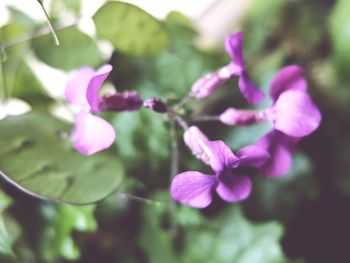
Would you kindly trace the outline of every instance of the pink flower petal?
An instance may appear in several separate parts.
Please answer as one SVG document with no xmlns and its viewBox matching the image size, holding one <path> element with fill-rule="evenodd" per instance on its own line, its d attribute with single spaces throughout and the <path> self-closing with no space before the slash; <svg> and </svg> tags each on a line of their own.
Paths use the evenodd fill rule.
<svg viewBox="0 0 350 263">
<path fill-rule="evenodd" d="M 216 180 L 216 176 L 209 175 L 194 171 L 187 171 L 179 174 L 175 176 L 171 184 L 171 190 L 170 190 L 172 198 L 178 201 L 183 204 L 191 206 L 197 208 L 203 208 L 208 206 L 212 201 L 212 193 Z"/>
<path fill-rule="evenodd" d="M 243 48 L 243 33 L 241 32 L 237 32 L 237 33 L 229 35 L 226 38 L 225 45 L 225 49 L 232 59 L 232 62 L 236 65 L 243 70 L 244 68 Z"/>
<path fill-rule="evenodd" d="M 273 111 L 275 115 L 274 122 L 274 128 L 288 135 L 295 137 L 303 137 L 308 135 L 317 129 L 320 123 L 321 119 L 321 114 L 309 95 L 306 92 L 297 90 L 289 90 L 282 93 L 278 98 L 274 106 L 273 107 Z"/>
<path fill-rule="evenodd" d="M 239 88 L 243 96 L 249 103 L 253 104 L 257 104 L 261 102 L 264 98 L 264 94 L 251 80 L 244 72 L 240 75 L 239 82 Z"/>
<path fill-rule="evenodd" d="M 304 77 L 303 70 L 302 68 L 296 65 L 291 65 L 281 69 L 281 70 L 277 72 L 271 83 L 270 91 L 270 95 L 274 102 L 275 101 L 276 101 L 279 95 L 283 92 L 289 90 L 295 90 L 306 91 L 307 87 L 307 83 Z"/>
<path fill-rule="evenodd" d="M 99 117 L 93 115 L 87 112 L 83 111 L 75 115 L 75 125 L 72 136 L 74 143 L 73 147 L 82 153 L 86 155 L 91 155 L 95 153 L 103 150 L 111 146 L 116 138 L 115 131 L 111 124 Z"/>
<path fill-rule="evenodd" d="M 289 170 L 292 163 L 292 159 L 295 148 L 300 139 L 291 137 L 280 132 L 275 130 L 273 130 L 258 141 L 257 145 L 265 149 L 270 153 L 270 157 L 259 169 L 264 175 L 273 177 L 285 175 Z"/>
<path fill-rule="evenodd" d="M 252 187 L 251 179 L 247 176 L 236 175 L 232 174 L 229 174 L 219 179 L 219 182 L 216 191 L 220 197 L 224 200 L 228 202 L 237 202 L 246 199 L 249 195 L 251 191 Z"/>
<path fill-rule="evenodd" d="M 89 104 L 91 108 L 90 111 L 93 112 L 98 112 L 100 111 L 98 103 L 99 103 L 99 90 L 105 80 L 113 69 L 111 65 L 107 64 L 106 64 L 96 71 L 94 75 L 88 84 L 86 95 L 85 95 Z"/>
<path fill-rule="evenodd" d="M 239 159 L 239 165 L 242 166 L 251 167 L 255 167 L 257 168 L 262 166 L 270 157 L 270 155 L 265 149 L 255 145 L 250 145 L 240 149 L 236 154 Z"/>
<path fill-rule="evenodd" d="M 222 141 L 220 140 L 216 140 L 218 141 L 212 141 L 208 142 L 208 148 L 211 154 L 210 155 L 210 165 L 213 170 L 217 173 L 221 173 L 224 169 L 226 167 L 238 160 L 238 159 L 233 153 L 229 147 Z"/>
<path fill-rule="evenodd" d="M 84 106 L 88 104 L 86 97 L 86 94 L 89 82 L 94 75 L 95 73 L 94 69 L 87 67 L 83 67 L 74 72 L 68 82 L 65 91 L 65 97 L 67 101 L 74 105 L 80 106 Z"/>
</svg>

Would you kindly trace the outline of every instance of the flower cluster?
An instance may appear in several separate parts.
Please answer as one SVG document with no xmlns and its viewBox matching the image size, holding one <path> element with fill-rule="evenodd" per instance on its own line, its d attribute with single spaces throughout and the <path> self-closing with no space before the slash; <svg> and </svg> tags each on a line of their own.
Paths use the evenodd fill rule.
<svg viewBox="0 0 350 263">
<path fill-rule="evenodd" d="M 75 115 L 75 123 L 72 135 L 73 147 L 84 154 L 90 155 L 105 149 L 112 145 L 116 136 L 114 128 L 110 123 L 98 116 L 101 112 L 108 111 L 116 112 L 123 111 L 135 111 L 143 107 L 161 114 L 166 114 L 184 129 L 184 141 L 193 154 L 214 171 L 213 175 L 206 174 L 196 171 L 183 172 L 175 176 L 171 184 L 171 196 L 176 200 L 184 204 L 198 208 L 203 208 L 211 204 L 214 192 L 227 202 L 235 202 L 243 200 L 249 196 L 252 185 L 249 175 L 240 167 L 248 167 L 256 169 L 267 176 L 280 176 L 285 174 L 290 168 L 292 161 L 292 155 L 300 139 L 314 132 L 319 126 L 322 116 L 307 91 L 307 84 L 301 68 L 295 65 L 288 66 L 280 70 L 272 80 L 270 89 L 271 105 L 264 110 L 243 110 L 230 107 L 215 119 L 227 125 L 252 125 L 262 122 L 271 122 L 271 130 L 254 144 L 244 147 L 235 154 L 222 140 L 210 141 L 204 133 L 196 126 L 189 126 L 177 111 L 171 108 L 159 98 L 149 98 L 143 102 L 138 93 L 134 91 L 101 95 L 100 88 L 112 70 L 112 65 L 104 65 L 96 71 L 91 68 L 81 68 L 77 70 L 68 83 L 65 94 L 67 101 L 78 109 Z M 243 96 L 249 103 L 254 104 L 260 103 L 264 99 L 264 94 L 253 82 L 249 77 L 245 66 L 243 54 L 243 34 L 239 32 L 226 37 L 225 50 L 231 58 L 231 62 L 213 72 L 207 74 L 195 82 L 186 98 L 202 99 L 208 96 L 228 82 L 235 76 L 239 77 L 238 86 Z M 184 106 L 183 100 L 177 106 Z"/>
<path fill-rule="evenodd" d="M 300 67 L 293 65 L 284 68 L 278 72 L 271 82 L 270 93 L 272 104 L 265 110 L 241 110 L 230 107 L 217 118 L 223 123 L 229 125 L 252 125 L 264 121 L 272 123 L 272 129 L 253 145 L 242 148 L 235 156 L 226 144 L 222 141 L 211 141 L 195 126 L 190 127 L 184 134 L 184 142 L 196 156 L 204 163 L 210 166 L 216 175 L 209 175 L 194 171 L 183 172 L 175 176 L 171 185 L 171 196 L 183 204 L 198 208 L 203 208 L 210 205 L 214 191 L 224 200 L 228 202 L 236 202 L 247 198 L 251 190 L 251 182 L 248 176 L 239 172 L 238 168 L 246 166 L 255 168 L 267 176 L 280 176 L 288 172 L 292 161 L 292 155 L 298 142 L 301 138 L 310 134 L 318 128 L 322 116 L 307 92 L 307 84 Z M 234 76 L 239 76 L 238 86 L 244 97 L 250 104 L 260 103 L 264 95 L 252 82 L 245 71 L 242 49 L 242 32 L 227 36 L 225 47 L 232 60 L 230 64 L 200 78 L 192 87 L 191 96 L 201 99 L 209 95 L 219 88 Z"/>
</svg>

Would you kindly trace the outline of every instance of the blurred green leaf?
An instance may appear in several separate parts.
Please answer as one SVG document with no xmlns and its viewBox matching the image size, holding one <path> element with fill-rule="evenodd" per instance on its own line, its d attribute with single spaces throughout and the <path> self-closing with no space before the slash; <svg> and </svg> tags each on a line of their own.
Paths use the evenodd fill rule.
<svg viewBox="0 0 350 263">
<path fill-rule="evenodd" d="M 52 101 L 47 93 L 44 89 L 39 81 L 34 74 L 30 67 L 23 61 L 19 66 L 15 76 L 15 79 L 12 87 L 12 91 L 11 96 L 14 97 L 19 98 L 26 101 L 31 104 L 32 107 L 35 108 L 39 106 L 46 105 Z"/>
<path fill-rule="evenodd" d="M 245 29 L 244 42 L 245 52 L 251 56 L 260 54 L 263 49 L 266 42 L 269 37 L 273 36 L 280 23 L 284 8 L 288 3 L 290 1 L 280 0 L 256 0 L 251 4 L 251 8 L 248 12 L 245 25 Z M 261 30 L 262 27 L 265 30 Z"/>
<path fill-rule="evenodd" d="M 123 167 L 116 157 L 112 157 L 106 153 L 102 153 L 87 157 L 75 151 L 71 146 L 69 140 L 61 138 L 67 133 L 68 125 L 54 118 L 47 114 L 32 112 L 21 116 L 9 117 L 0 122 L 0 165 L 3 177 L 18 188 L 26 192 L 52 200 L 56 200 L 64 202 L 81 203 L 86 203 L 95 202 L 104 198 L 115 190 L 121 183 L 123 176 Z"/>
<path fill-rule="evenodd" d="M 166 23 L 167 29 L 168 29 L 173 41 L 176 42 L 187 43 L 185 44 L 193 45 L 196 36 L 198 35 L 195 29 L 194 29 L 192 21 L 187 17 L 181 13 L 176 11 L 172 11 L 167 15 L 166 19 Z"/>
<path fill-rule="evenodd" d="M 340 73 L 344 76 L 348 77 L 348 69 L 350 65 L 350 44 L 349 46 L 350 40 L 350 18 L 349 14 L 350 6 L 350 1 L 346 0 L 338 0 L 334 8 L 330 17 L 330 26 L 331 40 L 333 47 L 335 59 L 337 63 L 337 67 Z"/>
<path fill-rule="evenodd" d="M 249 126 L 239 126 L 233 127 L 231 131 L 227 134 L 225 141 L 225 142 L 235 150 L 238 150 L 243 147 L 249 145 L 254 144 L 263 136 L 268 133 L 271 129 L 271 124 L 269 123 L 260 123 L 260 124 Z"/>
<path fill-rule="evenodd" d="M 227 208 L 224 212 L 201 228 L 187 233 L 185 243 L 184 260 L 181 262 L 209 262 L 222 263 L 230 262 L 241 263 L 264 262 L 274 263 L 287 261 L 283 254 L 279 241 L 283 233 L 283 228 L 279 223 L 275 222 L 260 224 L 254 224 L 246 220 L 237 206 L 233 206 Z"/>
<path fill-rule="evenodd" d="M 169 45 L 169 36 L 163 24 L 152 16 L 136 6 L 126 3 L 115 1 L 107 3 L 100 8 L 93 17 L 96 27 L 98 36 L 111 42 L 116 49 L 129 54 L 139 56 L 144 56 L 153 55 L 162 51 Z"/>
<path fill-rule="evenodd" d="M 143 209 L 144 224 L 139 240 L 140 244 L 145 251 L 148 257 L 149 262 L 153 263 L 160 262 L 175 263 L 179 262 L 179 255 L 176 255 L 173 246 L 173 232 L 168 229 L 163 228 L 162 223 L 162 219 L 167 207 L 165 202 L 163 205 L 158 207 L 154 206 Z M 164 196 L 159 200 L 159 198 L 154 200 L 161 201 L 165 201 L 165 197 L 164 192 L 160 194 Z"/>
<path fill-rule="evenodd" d="M 60 42 L 60 46 L 55 45 L 52 40 L 52 36 L 48 34 L 32 40 L 32 47 L 37 57 L 49 65 L 58 68 L 65 70 L 71 70 L 83 66 L 90 66 L 95 67 L 99 65 L 102 61 L 101 55 L 96 43 L 92 38 L 78 30 L 76 27 L 69 27 L 69 28 L 56 32 Z"/>
<path fill-rule="evenodd" d="M 89 232 L 97 230 L 97 222 L 95 221 L 94 214 L 95 206 L 91 205 L 87 206 L 55 205 L 56 206 L 49 205 L 45 205 L 42 211 L 47 221 L 47 225 L 44 231 L 41 242 L 41 248 L 40 250 L 43 258 L 47 262 L 53 262 L 62 256 L 64 258 L 70 260 L 75 260 L 79 258 L 80 254 L 79 248 L 75 243 L 72 236 L 74 230 L 81 232 Z"/>
<path fill-rule="evenodd" d="M 316 199 L 318 195 L 318 186 L 314 177 L 312 177 L 312 164 L 306 155 L 299 153 L 294 156 L 294 157 L 291 169 L 286 175 L 278 178 L 267 178 L 261 175 L 256 176 L 254 182 L 254 189 L 251 196 L 244 205 L 246 205 L 247 213 L 252 215 L 256 219 L 277 219 L 285 220 L 294 215 L 301 202 L 307 199 Z"/>
<path fill-rule="evenodd" d="M 116 115 L 112 122 L 120 139 L 115 142 L 120 156 L 125 161 L 125 165 L 130 168 L 141 169 L 146 174 L 153 172 L 158 169 L 160 165 L 164 164 L 165 159 L 169 157 L 170 153 L 170 134 L 166 128 L 162 115 L 148 110 L 143 110 L 136 112 L 124 112 Z"/>
<path fill-rule="evenodd" d="M 3 212 L 12 202 L 12 200 L 4 193 L 0 190 L 0 255 L 2 254 L 9 255 L 13 255 L 12 246 L 13 241 L 14 241 L 8 230 L 6 226 L 5 220 Z"/>
</svg>

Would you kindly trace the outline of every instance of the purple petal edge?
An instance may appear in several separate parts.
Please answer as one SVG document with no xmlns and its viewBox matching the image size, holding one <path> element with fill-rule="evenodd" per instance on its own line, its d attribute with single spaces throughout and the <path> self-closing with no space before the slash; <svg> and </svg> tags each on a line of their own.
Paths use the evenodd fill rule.
<svg viewBox="0 0 350 263">
<path fill-rule="evenodd" d="M 274 102 L 275 101 L 276 101 L 280 94 L 285 91 L 290 90 L 295 90 L 306 91 L 307 87 L 307 83 L 304 77 L 303 69 L 300 67 L 296 65 L 290 65 L 285 67 L 278 71 L 274 77 L 271 82 L 270 91 L 270 95 Z"/>
<path fill-rule="evenodd" d="M 239 82 L 239 88 L 243 96 L 247 101 L 248 102 L 252 104 L 257 104 L 261 102 L 264 98 L 264 94 L 251 80 L 244 72 L 240 75 Z"/>
<path fill-rule="evenodd" d="M 215 186 L 216 178 L 215 176 L 209 175 L 194 171 L 187 171 L 179 174 L 175 176 L 172 182 L 170 191 L 172 198 L 178 201 L 183 204 L 193 207 L 198 208 L 204 208 L 208 206 L 212 201 L 212 195 L 213 187 Z"/>
<path fill-rule="evenodd" d="M 90 111 L 93 112 L 98 112 L 100 111 L 99 104 L 99 97 L 98 93 L 101 86 L 112 70 L 113 68 L 110 64 L 105 64 L 95 72 L 94 76 L 91 79 L 88 85 L 86 96 L 88 102 L 91 108 Z"/>
</svg>

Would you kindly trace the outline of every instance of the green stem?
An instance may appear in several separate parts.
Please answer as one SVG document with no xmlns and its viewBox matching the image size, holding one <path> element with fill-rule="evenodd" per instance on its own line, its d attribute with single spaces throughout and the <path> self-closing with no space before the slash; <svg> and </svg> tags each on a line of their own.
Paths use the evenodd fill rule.
<svg viewBox="0 0 350 263">
<path fill-rule="evenodd" d="M 202 116 L 198 116 L 191 119 L 190 121 L 195 122 L 210 121 L 220 121 L 220 116 L 210 116 L 204 115 Z"/>
<path fill-rule="evenodd" d="M 60 44 L 59 40 L 55 31 L 50 21 L 50 19 L 44 7 L 42 0 L 37 0 L 37 1 L 40 5 L 44 13 L 49 27 L 55 43 L 58 47 Z"/>
</svg>

